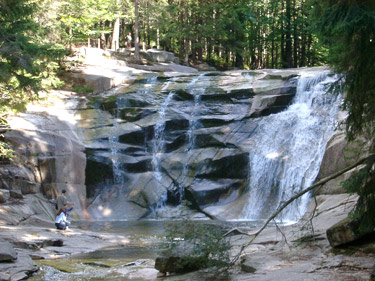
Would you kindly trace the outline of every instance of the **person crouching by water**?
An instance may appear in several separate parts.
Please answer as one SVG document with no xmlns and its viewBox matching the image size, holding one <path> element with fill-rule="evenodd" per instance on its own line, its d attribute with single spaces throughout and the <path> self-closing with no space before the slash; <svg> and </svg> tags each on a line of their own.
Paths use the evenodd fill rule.
<svg viewBox="0 0 375 281">
<path fill-rule="evenodd" d="M 65 204 L 58 212 L 57 215 L 55 222 L 55 225 L 57 229 L 64 230 L 70 225 L 70 223 L 67 219 L 67 215 L 66 210 L 67 212 L 67 207 Z"/>
</svg>

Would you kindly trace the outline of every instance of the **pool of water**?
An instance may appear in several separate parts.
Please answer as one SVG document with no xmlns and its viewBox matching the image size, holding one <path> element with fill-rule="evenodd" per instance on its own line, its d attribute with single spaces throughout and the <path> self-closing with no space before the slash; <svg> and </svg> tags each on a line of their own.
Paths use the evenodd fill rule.
<svg viewBox="0 0 375 281">
<path fill-rule="evenodd" d="M 129 243 L 123 246 L 111 247 L 102 249 L 89 253 L 74 255 L 60 259 L 50 260 L 40 260 L 36 261 L 41 270 L 29 280 L 37 281 L 48 280 L 65 280 L 63 281 L 75 280 L 162 280 L 157 277 L 157 272 L 154 268 L 154 261 L 161 249 L 164 241 L 166 223 L 174 223 L 174 221 L 160 220 L 139 220 L 137 221 L 74 221 L 71 227 L 103 233 L 120 234 L 128 238 Z M 201 224 L 213 224 L 223 227 L 228 230 L 235 227 L 250 230 L 257 227 L 262 223 L 259 221 L 237 221 L 227 222 L 219 221 L 209 221 L 194 221 L 194 223 Z"/>
</svg>

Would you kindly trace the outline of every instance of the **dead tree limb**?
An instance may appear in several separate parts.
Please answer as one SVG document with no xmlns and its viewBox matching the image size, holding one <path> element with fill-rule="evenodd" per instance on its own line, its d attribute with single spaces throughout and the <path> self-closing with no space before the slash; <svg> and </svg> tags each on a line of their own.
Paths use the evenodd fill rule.
<svg viewBox="0 0 375 281">
<path fill-rule="evenodd" d="M 261 232 L 266 228 L 269 223 L 273 220 L 291 203 L 303 195 L 311 191 L 316 188 L 320 187 L 324 184 L 331 180 L 360 165 L 370 158 L 375 157 L 375 154 L 370 154 L 366 157 L 361 159 L 355 163 L 329 176 L 324 178 L 296 194 L 279 206 L 279 207 L 267 220 L 259 230 L 254 233 L 247 233 L 241 232 L 241 234 L 247 235 L 252 237 L 249 242 L 241 246 L 239 253 L 234 257 L 230 263 L 230 266 L 234 265 L 237 261 L 241 255 L 245 248 L 252 244 L 252 243 Z M 228 235 L 235 230 L 230 230 L 225 234 Z M 239 229 L 234 229 L 237 230 Z"/>
</svg>

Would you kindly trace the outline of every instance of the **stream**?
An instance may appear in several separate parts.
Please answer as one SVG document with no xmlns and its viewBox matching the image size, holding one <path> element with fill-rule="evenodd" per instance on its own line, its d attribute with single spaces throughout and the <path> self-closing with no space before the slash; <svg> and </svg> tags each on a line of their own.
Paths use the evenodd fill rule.
<svg viewBox="0 0 375 281">
<path fill-rule="evenodd" d="M 122 246 L 105 248 L 89 253 L 79 254 L 57 259 L 35 260 L 40 268 L 39 272 L 28 280 L 37 281 L 54 280 L 58 281 L 95 280 L 162 280 L 156 276 L 158 272 L 154 267 L 155 259 L 166 241 L 164 240 L 166 223 L 174 223 L 174 221 L 158 220 L 140 220 L 136 221 L 97 221 L 93 222 L 83 221 L 74 221 L 71 228 L 76 228 L 93 231 L 102 234 L 108 233 L 113 234 L 117 234 L 127 237 Z M 193 223 L 208 223 L 221 226 L 226 229 L 230 229 L 235 227 L 243 229 L 250 230 L 260 225 L 263 221 L 197 221 Z"/>
</svg>

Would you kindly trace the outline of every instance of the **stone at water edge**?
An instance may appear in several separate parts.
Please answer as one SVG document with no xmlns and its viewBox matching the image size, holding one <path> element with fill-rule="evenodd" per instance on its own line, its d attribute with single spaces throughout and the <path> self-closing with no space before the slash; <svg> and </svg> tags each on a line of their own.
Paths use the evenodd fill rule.
<svg viewBox="0 0 375 281">
<path fill-rule="evenodd" d="M 9 191 L 7 190 L 0 190 L 0 204 L 5 203 L 9 198 Z"/>
<path fill-rule="evenodd" d="M 365 235 L 370 233 L 371 232 L 367 232 L 361 233 L 359 230 L 359 223 L 361 223 L 357 220 L 352 220 L 349 218 L 347 218 L 343 220 L 334 225 L 327 230 L 327 238 L 329 242 L 332 247 L 335 247 L 352 242 L 364 236 Z"/>
<path fill-rule="evenodd" d="M 244 256 L 241 260 L 240 266 L 241 264 L 241 269 L 243 272 L 250 273 L 255 273 L 259 267 L 259 262 L 255 261 L 254 261 L 253 257 L 249 256 Z"/>
<path fill-rule="evenodd" d="M 19 191 L 14 190 L 10 190 L 10 197 L 12 198 L 19 199 L 23 199 L 23 196 L 21 192 Z"/>
<path fill-rule="evenodd" d="M 156 269 L 163 273 L 185 273 L 201 269 L 207 267 L 207 257 L 205 256 L 193 255 L 193 246 L 185 242 L 181 242 L 172 250 L 166 251 L 156 258 L 155 263 L 155 269 Z"/>
<path fill-rule="evenodd" d="M 2 239 L 0 239 L 0 262 L 12 262 L 16 260 L 17 258 L 17 254 L 12 245 L 8 242 Z"/>
</svg>

